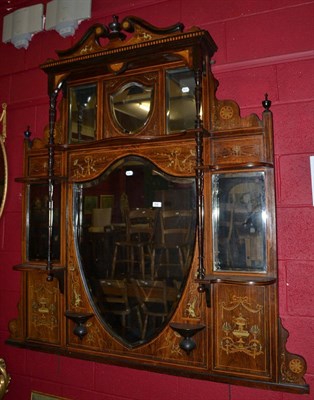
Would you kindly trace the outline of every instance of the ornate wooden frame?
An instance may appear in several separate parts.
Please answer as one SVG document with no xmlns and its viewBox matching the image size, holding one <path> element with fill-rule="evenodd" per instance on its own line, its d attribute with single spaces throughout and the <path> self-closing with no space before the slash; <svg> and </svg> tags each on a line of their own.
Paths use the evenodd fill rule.
<svg viewBox="0 0 314 400">
<path fill-rule="evenodd" d="M 10 336 L 8 343 L 17 346 L 139 368 L 143 368 L 200 379 L 301 393 L 307 393 L 309 389 L 303 378 L 307 366 L 303 357 L 289 353 L 285 348 L 287 333 L 280 323 L 277 300 L 277 276 L 273 160 L 273 137 L 271 104 L 266 95 L 263 105 L 264 109 L 261 121 L 255 114 L 242 118 L 237 104 L 230 100 L 219 100 L 215 97 L 217 82 L 211 72 L 211 58 L 217 48 L 208 32 L 195 27 L 184 32 L 182 23 L 166 28 L 157 28 L 138 18 L 128 16 L 120 23 L 115 16 L 109 27 L 99 24 L 93 25 L 79 42 L 69 50 L 57 52 L 59 59 L 46 61 L 41 67 L 47 74 L 50 103 L 50 120 L 45 139 L 25 140 L 25 175 L 21 180 L 26 188 L 34 182 L 45 181 L 49 188 L 48 210 L 53 213 L 53 186 L 58 183 L 62 185 L 62 214 L 69 217 L 61 219 L 60 233 L 62 238 L 60 261 L 54 262 L 49 248 L 46 262 L 28 262 L 27 257 L 27 244 L 24 240 L 24 262 L 14 268 L 23 274 L 23 284 L 19 317 L 10 323 Z M 114 338 L 94 314 L 81 275 L 75 251 L 72 223 L 72 185 L 98 176 L 116 160 L 129 154 L 145 157 L 167 173 L 177 176 L 195 176 L 197 188 L 197 246 L 185 290 L 169 325 L 152 341 L 136 348 L 128 348 Z M 96 141 L 82 144 L 66 144 L 66 99 L 58 100 L 62 92 L 66 94 L 66 85 L 89 79 L 105 79 L 136 75 L 142 70 L 155 72 L 168 66 L 186 66 L 195 72 L 195 128 L 181 133 L 165 135 L 163 115 L 155 118 L 154 126 L 129 137 L 99 126 Z M 267 234 L 268 270 L 263 274 L 214 271 L 212 266 L 211 193 L 211 174 L 227 171 L 265 171 L 271 188 L 268 192 L 270 227 Z M 99 121 L 106 117 L 105 107 L 99 107 Z M 162 90 L 159 91 L 156 108 L 162 104 Z M 57 106 L 60 110 L 60 119 L 56 122 Z M 28 212 L 25 201 L 24 222 Z M 51 237 L 52 225 L 47 227 Z"/>
</svg>

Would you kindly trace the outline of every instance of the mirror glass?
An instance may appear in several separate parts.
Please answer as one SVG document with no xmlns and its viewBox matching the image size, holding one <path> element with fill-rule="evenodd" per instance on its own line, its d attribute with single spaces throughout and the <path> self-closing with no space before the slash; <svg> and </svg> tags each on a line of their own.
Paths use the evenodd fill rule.
<svg viewBox="0 0 314 400">
<path fill-rule="evenodd" d="M 193 71 L 186 68 L 181 68 L 177 69 L 166 71 L 166 88 L 167 92 L 166 99 L 167 131 L 168 133 L 184 131 L 186 130 L 195 128 L 196 111 L 195 98 L 195 80 Z"/>
<path fill-rule="evenodd" d="M 69 143 L 78 143 L 97 139 L 96 138 L 96 126 L 97 104 L 97 88 L 96 84 L 88 84 L 86 85 L 82 85 L 69 88 L 69 139 Z"/>
<path fill-rule="evenodd" d="M 212 178 L 213 202 L 213 237 L 214 269 L 218 271 L 249 271 L 262 272 L 266 271 L 266 217 L 265 184 L 265 172 L 246 172 L 244 173 L 236 173 L 214 174 Z"/>
<path fill-rule="evenodd" d="M 6 198 L 7 188 L 8 177 L 7 166 L 7 161 L 6 154 L 3 137 L 0 134 L 0 218 L 3 211 L 4 206 Z"/>
<path fill-rule="evenodd" d="M 48 186 L 47 182 L 42 184 L 36 184 L 28 185 L 28 208 L 29 212 L 28 217 L 27 245 L 28 261 L 47 260 L 48 252 L 49 217 L 48 198 Z M 52 260 L 60 260 L 60 237 L 59 233 L 60 219 L 60 184 L 54 184 L 54 198 L 53 221 L 52 237 L 51 242 Z"/>
<path fill-rule="evenodd" d="M 126 134 L 130 134 L 135 133 L 144 127 L 148 121 L 153 105 L 153 87 L 149 85 L 149 87 L 137 82 L 129 82 L 121 87 L 117 92 L 110 96 L 110 102 L 113 116 L 119 128 Z"/>
<path fill-rule="evenodd" d="M 140 157 L 128 156 L 116 162 L 98 179 L 74 186 L 74 216 L 78 255 L 83 273 L 95 310 L 111 333 L 130 348 L 146 342 L 156 336 L 169 320 L 180 298 L 190 267 L 194 251 L 196 215 L 196 199 L 195 178 L 176 177 L 165 174 L 152 163 Z"/>
</svg>

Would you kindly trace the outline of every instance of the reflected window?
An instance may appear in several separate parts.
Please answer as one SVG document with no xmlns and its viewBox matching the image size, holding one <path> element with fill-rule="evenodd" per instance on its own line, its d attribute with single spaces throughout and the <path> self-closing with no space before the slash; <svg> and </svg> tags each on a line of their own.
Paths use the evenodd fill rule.
<svg viewBox="0 0 314 400">
<path fill-rule="evenodd" d="M 74 215 L 78 254 L 83 275 L 90 290 L 95 310 L 111 332 L 126 345 L 133 347 L 148 341 L 154 337 L 166 326 L 180 298 L 190 267 L 194 252 L 196 216 L 196 199 L 195 178 L 175 177 L 165 174 L 152 163 L 139 157 L 128 156 L 116 162 L 98 179 L 74 186 Z"/>
<path fill-rule="evenodd" d="M 145 86 L 137 82 L 130 82 L 125 85 L 117 92 L 110 96 L 110 101 L 113 117 L 119 127 L 123 133 L 128 134 L 136 133 L 140 130 L 147 124 L 153 104 L 153 87 Z"/>
<path fill-rule="evenodd" d="M 97 88 L 96 84 L 89 84 L 69 88 L 69 143 L 78 143 L 97 139 L 96 138 L 97 104 Z"/>
<path fill-rule="evenodd" d="M 237 173 L 213 174 L 212 179 L 213 201 L 213 225 L 214 269 L 223 271 L 227 270 L 234 271 L 251 271 L 262 272 L 266 271 L 266 213 L 265 190 L 265 172 L 247 172 L 245 173 Z"/>
<path fill-rule="evenodd" d="M 166 106 L 167 128 L 167 133 L 171 133 L 183 131 L 194 128 L 195 126 L 196 113 L 195 96 L 195 80 L 193 71 L 186 68 L 180 68 L 166 71 Z"/>
</svg>

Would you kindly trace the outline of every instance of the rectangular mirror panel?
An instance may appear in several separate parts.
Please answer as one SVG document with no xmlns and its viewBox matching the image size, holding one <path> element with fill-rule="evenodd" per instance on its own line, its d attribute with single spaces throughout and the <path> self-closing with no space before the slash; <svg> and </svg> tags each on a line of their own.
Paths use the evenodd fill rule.
<svg viewBox="0 0 314 400">
<path fill-rule="evenodd" d="M 89 84 L 69 88 L 69 128 L 68 134 L 70 143 L 84 142 L 96 139 L 96 130 L 97 98 L 97 84 Z"/>
<path fill-rule="evenodd" d="M 28 247 L 28 261 L 46 260 L 48 252 L 48 219 L 49 215 L 48 208 L 48 184 L 33 184 L 29 186 L 28 197 L 29 204 L 28 225 L 27 239 Z M 52 247 L 52 256 L 53 260 L 60 260 L 60 185 L 56 184 L 54 188 L 54 209 L 53 216 Z"/>
<path fill-rule="evenodd" d="M 166 71 L 166 107 L 167 129 L 167 134 L 171 133 L 183 131 L 194 128 L 195 126 L 196 113 L 195 98 L 195 80 L 193 71 L 186 68 L 180 68 Z"/>
<path fill-rule="evenodd" d="M 265 190 L 265 172 L 246 172 L 244 173 L 233 173 L 215 174 L 212 176 L 213 206 L 212 210 L 213 224 L 213 242 L 214 270 L 221 271 L 266 272 L 266 213 Z"/>
</svg>

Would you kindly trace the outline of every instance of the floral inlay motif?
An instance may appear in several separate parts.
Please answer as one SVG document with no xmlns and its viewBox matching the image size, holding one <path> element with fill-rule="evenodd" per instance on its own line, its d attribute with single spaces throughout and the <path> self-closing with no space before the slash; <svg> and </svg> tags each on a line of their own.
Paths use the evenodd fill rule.
<svg viewBox="0 0 314 400">
<path fill-rule="evenodd" d="M 164 341 L 164 345 L 156 349 L 158 351 L 160 351 L 164 349 L 170 349 L 170 353 L 173 355 L 181 356 L 182 355 L 182 351 L 181 350 L 178 342 L 173 340 L 173 334 L 179 339 L 181 340 L 182 339 L 180 335 L 176 332 L 170 330 L 167 334 Z"/>
<path fill-rule="evenodd" d="M 51 331 L 58 326 L 57 313 L 57 295 L 58 289 L 54 287 L 50 289 L 48 286 L 42 283 L 37 283 L 33 288 L 32 311 L 32 316 L 31 318 L 33 327 L 37 330 L 44 327 Z"/>
<path fill-rule="evenodd" d="M 300 382 L 300 378 L 304 373 L 306 369 L 306 365 L 302 359 L 298 357 L 293 355 L 287 356 L 286 352 L 282 352 L 281 355 L 281 378 L 283 382 L 296 383 Z M 292 356 L 293 358 L 290 357 Z"/>
<path fill-rule="evenodd" d="M 85 156 L 83 160 L 77 159 L 74 160 L 73 163 L 74 170 L 73 173 L 74 178 L 84 178 L 91 175 L 91 174 L 96 172 L 97 171 L 95 167 L 95 159 L 91 156 Z"/>
<path fill-rule="evenodd" d="M 196 154 L 194 149 L 189 149 L 189 152 L 186 152 L 183 148 L 177 147 L 173 149 L 166 153 L 157 153 L 157 155 L 164 157 L 168 160 L 167 167 L 180 172 L 189 172 L 189 173 L 193 171 L 195 167 L 195 158 Z"/>
<path fill-rule="evenodd" d="M 200 319 L 201 316 L 200 313 L 201 297 L 198 291 L 198 289 L 197 285 L 191 285 L 191 289 L 188 294 L 188 298 L 184 312 L 184 316 L 185 318 L 196 319 Z"/>
<path fill-rule="evenodd" d="M 223 322 L 222 327 L 223 332 L 221 342 L 221 349 L 228 354 L 242 352 L 254 358 L 263 353 L 263 346 L 259 337 L 261 336 L 260 319 L 264 307 L 258 304 L 252 309 L 247 296 L 239 297 L 234 295 L 228 305 L 224 302 L 221 303 L 222 319 L 224 319 L 224 311 L 232 311 L 228 318 Z M 250 327 L 250 314 L 257 314 L 259 317 L 259 324 L 252 324 Z"/>
</svg>

